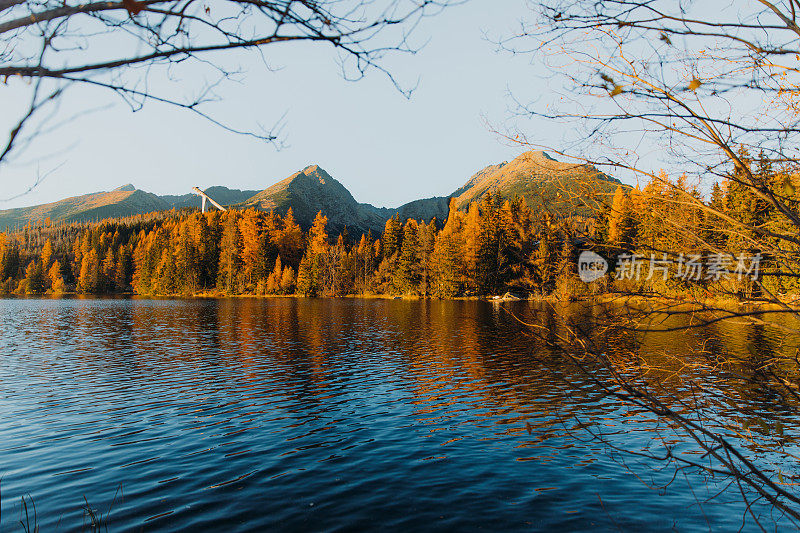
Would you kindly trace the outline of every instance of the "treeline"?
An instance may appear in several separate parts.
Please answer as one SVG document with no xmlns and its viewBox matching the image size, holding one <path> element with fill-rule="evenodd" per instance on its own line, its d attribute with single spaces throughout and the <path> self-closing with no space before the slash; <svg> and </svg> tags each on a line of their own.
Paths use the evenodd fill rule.
<svg viewBox="0 0 800 533">
<path fill-rule="evenodd" d="M 532 213 L 522 198 L 504 200 L 497 193 L 472 204 L 465 213 L 452 208 L 446 222 L 389 219 L 381 235 L 328 235 L 326 216 L 319 212 L 308 232 L 301 229 L 290 210 L 286 215 L 255 210 L 200 213 L 174 212 L 159 219 L 106 220 L 98 223 L 27 226 L 21 232 L 0 237 L 0 290 L 5 293 L 39 294 L 71 291 L 96 294 L 133 292 L 140 295 L 219 294 L 294 294 L 327 296 L 359 294 L 397 294 L 447 298 L 460 296 L 495 294 L 509 289 L 544 294 L 553 292 L 560 283 L 575 283 L 575 270 L 567 267 L 574 262 L 575 241 L 593 227 L 592 220 L 575 217 L 560 218 L 544 213 Z"/>
<path fill-rule="evenodd" d="M 616 276 L 613 286 L 617 291 L 697 298 L 719 296 L 747 299 L 761 296 L 764 291 L 776 296 L 800 294 L 800 247 L 792 242 L 797 240 L 790 218 L 768 199 L 773 194 L 794 213 L 798 213 L 800 175 L 791 169 L 774 168 L 772 162 L 763 156 L 752 158 L 743 152 L 738 155 L 751 169 L 752 177 L 744 177 L 742 168 L 714 185 L 705 199 L 698 188 L 688 184 L 685 174 L 672 181 L 663 172 L 653 177 L 644 188 L 618 189 L 609 205 L 599 218 L 593 240 L 611 261 L 612 277 L 621 257 L 639 259 L 642 268 L 640 276 Z M 661 262 L 665 257 L 671 265 L 668 275 L 648 275 L 649 261 Z M 737 269 L 756 265 L 757 284 L 751 276 L 738 276 Z M 699 268 L 689 276 L 684 269 L 692 261 L 699 263 Z M 742 258 L 759 260 L 743 264 Z M 759 187 L 751 186 L 753 180 Z"/>
<path fill-rule="evenodd" d="M 445 298 L 501 294 L 506 291 L 563 298 L 611 291 L 693 297 L 721 294 L 747 298 L 758 295 L 753 279 L 730 276 L 680 276 L 681 260 L 699 257 L 705 264 L 714 256 L 763 253 L 760 273 L 763 287 L 775 294 L 800 293 L 798 251 L 776 238 L 771 248 L 769 238 L 789 229 L 782 214 L 735 175 L 715 185 L 707 200 L 683 176 L 673 181 L 662 173 L 642 189 L 619 187 L 594 218 L 562 217 L 541 210 L 533 212 L 522 198 L 504 199 L 497 193 L 487 195 L 463 212 L 452 207 L 446 221 L 388 220 L 381 235 L 329 235 L 326 216 L 319 212 L 310 229 L 303 231 L 290 210 L 284 215 L 254 210 L 200 213 L 188 210 L 84 224 L 30 225 L 13 234 L 0 234 L 0 294 L 133 293 L 142 295 L 253 294 L 291 294 L 322 296 L 382 294 Z M 776 170 L 762 157 L 751 164 L 767 188 L 781 191 L 785 198 L 797 198 L 794 174 Z M 578 253 L 588 247 L 610 260 L 609 275 L 589 284 L 579 280 Z M 648 276 L 647 260 L 656 256 L 668 258 L 679 271 Z M 642 269 L 636 276 L 620 274 L 620 258 L 640 258 Z"/>
</svg>

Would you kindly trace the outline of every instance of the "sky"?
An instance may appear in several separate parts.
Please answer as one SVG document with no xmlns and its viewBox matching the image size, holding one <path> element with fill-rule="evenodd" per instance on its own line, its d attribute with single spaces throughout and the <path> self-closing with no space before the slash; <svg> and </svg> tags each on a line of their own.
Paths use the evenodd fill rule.
<svg viewBox="0 0 800 533">
<path fill-rule="evenodd" d="M 505 141 L 490 128 L 518 127 L 542 143 L 558 145 L 562 126 L 513 117 L 511 93 L 528 101 L 549 90 L 541 70 L 529 57 L 499 52 L 487 36 L 504 36 L 514 32 L 521 18 L 532 16 L 524 0 L 472 0 L 424 21 L 414 35 L 425 46 L 415 55 L 390 57 L 384 64 L 404 86 L 419 85 L 409 100 L 381 72 L 371 71 L 366 78 L 356 82 L 343 80 L 333 52 L 317 45 L 294 45 L 266 48 L 271 72 L 251 53 L 234 58 L 243 74 L 217 91 L 221 99 L 209 108 L 217 118 L 235 127 L 250 128 L 257 123 L 269 126 L 281 120 L 283 148 L 231 133 L 185 111 L 152 102 L 136 113 L 114 96 L 97 90 L 72 88 L 60 109 L 64 125 L 30 146 L 16 164 L 0 171 L 1 199 L 22 193 L 36 180 L 37 172 L 48 177 L 30 192 L 16 199 L 0 201 L 0 210 L 48 202 L 70 196 L 111 189 L 128 183 L 155 194 L 184 194 L 194 186 L 223 185 L 232 188 L 261 190 L 310 164 L 319 164 L 351 191 L 358 201 L 391 208 L 418 198 L 448 195 L 483 167 L 517 157 L 526 148 Z M 13 83 L 0 87 L 0 120 L 18 110 L 22 94 Z M 188 91 L 197 80 L 190 79 L 155 82 L 186 84 Z M 73 112 L 93 109 L 92 113 L 71 119 Z"/>
</svg>

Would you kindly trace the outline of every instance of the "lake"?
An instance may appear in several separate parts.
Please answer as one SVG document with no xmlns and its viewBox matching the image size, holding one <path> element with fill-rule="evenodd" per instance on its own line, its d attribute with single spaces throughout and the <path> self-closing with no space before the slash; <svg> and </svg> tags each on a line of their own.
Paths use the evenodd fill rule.
<svg viewBox="0 0 800 533">
<path fill-rule="evenodd" d="M 590 378 L 559 362 L 510 311 L 523 320 L 553 329 L 553 308 L 532 302 L 279 299 L 84 299 L 0 299 L 0 470 L 2 494 L 1 530 L 17 530 L 22 496 L 33 500 L 41 531 L 81 529 L 85 504 L 108 517 L 109 530 L 179 531 L 424 529 L 473 530 L 735 530 L 741 527 L 745 506 L 733 496 L 703 503 L 719 487 L 692 472 L 681 472 L 666 490 L 655 490 L 642 482 L 666 483 L 675 473 L 642 459 L 625 462 L 607 443 L 635 450 L 653 440 L 650 417 L 600 393 Z M 778 340 L 753 326 L 723 325 L 629 340 L 633 347 L 654 358 L 683 354 L 712 341 L 742 354 L 766 349 Z M 797 434 L 798 422 L 767 394 L 743 385 L 736 390 L 752 404 L 753 416 L 782 421 L 787 435 Z M 605 442 L 589 439 L 581 420 L 607 430 Z"/>
</svg>

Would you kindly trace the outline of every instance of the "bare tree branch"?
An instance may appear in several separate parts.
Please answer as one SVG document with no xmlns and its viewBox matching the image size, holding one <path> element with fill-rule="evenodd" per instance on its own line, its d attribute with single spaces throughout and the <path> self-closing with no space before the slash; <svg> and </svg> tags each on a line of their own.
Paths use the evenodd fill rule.
<svg viewBox="0 0 800 533">
<path fill-rule="evenodd" d="M 0 169 L 21 151 L 20 140 L 28 129 L 27 139 L 35 137 L 48 109 L 70 85 L 102 88 L 117 94 L 136 108 L 148 101 L 158 102 L 189 111 L 228 131 L 279 144 L 275 131 L 252 131 L 227 124 L 201 108 L 211 99 L 211 90 L 234 75 L 233 69 L 226 67 L 227 59 L 235 50 L 251 50 L 263 55 L 268 46 L 302 42 L 323 44 L 338 52 L 347 78 L 358 79 L 371 69 L 383 73 L 397 89 L 408 93 L 382 64 L 389 53 L 412 53 L 417 49 L 410 43 L 409 36 L 422 18 L 435 14 L 455 0 L 222 0 L 204 3 L 193 0 L 124 0 L 117 2 L 70 3 L 57 0 L 0 0 L 0 7 L 5 19 L 0 26 L 6 45 L 0 48 L 0 77 L 6 84 L 27 83 L 32 94 L 31 103 L 10 127 L 7 141 L 0 152 Z M 194 66 L 209 70 L 217 79 L 203 88 L 199 97 L 188 97 L 175 91 L 186 91 L 172 84 L 153 91 L 150 80 L 172 78 L 178 70 Z M 109 38 L 114 39 L 113 50 L 105 46 Z"/>
</svg>

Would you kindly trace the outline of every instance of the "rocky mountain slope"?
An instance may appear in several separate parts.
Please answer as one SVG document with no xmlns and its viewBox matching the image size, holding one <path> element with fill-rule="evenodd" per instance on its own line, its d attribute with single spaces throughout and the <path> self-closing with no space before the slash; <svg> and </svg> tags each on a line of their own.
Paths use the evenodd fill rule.
<svg viewBox="0 0 800 533">
<path fill-rule="evenodd" d="M 562 214 L 567 213 L 591 214 L 591 204 L 598 199 L 612 195 L 620 182 L 604 174 L 591 165 L 560 162 L 541 151 L 529 151 L 511 161 L 489 166 L 476 173 L 467 183 L 452 194 L 459 209 L 465 209 L 469 203 L 479 199 L 488 192 L 499 191 L 504 198 L 523 197 L 533 209 L 545 209 Z"/>
<path fill-rule="evenodd" d="M 397 215 L 403 220 L 411 218 L 428 222 L 435 217 L 440 222 L 448 218 L 449 198 L 454 198 L 460 210 L 489 192 L 499 191 L 504 198 L 523 196 L 530 207 L 566 214 L 574 213 L 591 214 L 590 205 L 598 199 L 611 196 L 619 183 L 590 166 L 559 162 L 543 152 L 530 151 L 511 161 L 489 166 L 472 176 L 465 184 L 450 195 L 417 200 L 395 208 L 384 208 L 358 202 L 344 186 L 318 165 L 312 165 L 261 191 L 238 190 L 220 186 L 211 187 L 205 191 L 218 202 L 236 208 L 254 207 L 284 213 L 291 207 L 298 223 L 305 228 L 309 228 L 320 209 L 328 218 L 329 233 L 335 234 L 347 228 L 352 236 L 367 231 L 380 234 L 388 218 Z M 193 194 L 157 196 L 127 185 L 109 192 L 102 192 L 69 198 L 52 203 L 32 207 L 0 211 L 0 229 L 20 227 L 28 223 L 49 219 L 53 221 L 80 221 L 119 217 L 177 208 L 198 208 L 201 200 Z"/>
<path fill-rule="evenodd" d="M 0 231 L 7 228 L 12 230 L 16 227 L 21 227 L 30 222 L 43 221 L 49 219 L 53 222 L 64 221 L 86 221 L 114 217 L 121 217 L 169 209 L 169 205 L 163 200 L 154 194 L 136 189 L 131 185 L 126 185 L 108 192 L 100 192 L 67 198 L 56 202 L 29 207 L 5 210 L 0 211 Z"/>
<path fill-rule="evenodd" d="M 298 223 L 304 227 L 310 227 L 316 214 L 321 210 L 328 219 L 329 232 L 336 234 L 346 227 L 351 234 L 358 234 L 370 230 L 374 233 L 381 233 L 386 221 L 399 212 L 401 219 L 412 218 L 428 221 L 435 217 L 440 221 L 446 218 L 448 211 L 448 198 L 433 198 L 414 201 L 397 208 L 380 208 L 364 203 L 358 203 L 349 191 L 326 171 L 317 165 L 311 165 L 257 194 L 242 204 L 243 207 L 255 207 L 265 210 L 272 210 L 284 214 L 290 206 Z"/>
<path fill-rule="evenodd" d="M 181 208 L 199 208 L 201 202 L 199 196 L 192 194 L 159 196 L 136 188 L 131 184 L 127 184 L 111 191 L 94 193 L 68 198 L 51 203 L 16 209 L 0 210 L 0 231 L 9 230 L 32 223 L 49 219 L 53 222 L 64 221 L 68 222 L 89 221 L 107 218 L 115 218 Z M 253 196 L 259 191 L 230 189 L 221 185 L 208 188 L 207 193 L 213 198 L 224 205 L 240 203 Z"/>
<path fill-rule="evenodd" d="M 345 227 L 349 227 L 352 231 L 359 232 L 377 228 L 382 223 L 378 214 L 361 206 L 344 186 L 318 165 L 311 165 L 258 193 L 241 205 L 245 207 L 256 207 L 263 210 L 274 210 L 283 215 L 291 206 L 295 218 L 302 227 L 309 227 L 320 210 L 327 216 L 330 230 L 336 232 L 340 231 Z"/>
</svg>

